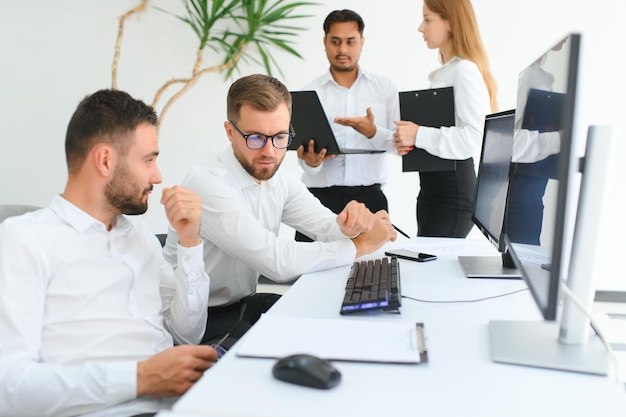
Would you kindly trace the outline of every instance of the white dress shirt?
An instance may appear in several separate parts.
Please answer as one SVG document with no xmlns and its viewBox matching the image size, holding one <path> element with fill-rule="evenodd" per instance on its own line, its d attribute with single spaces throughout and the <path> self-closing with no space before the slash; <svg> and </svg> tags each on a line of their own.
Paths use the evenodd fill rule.
<svg viewBox="0 0 626 417">
<path fill-rule="evenodd" d="M 60 196 L 56 196 L 49 207 L 4 221 L 0 227 L 0 416 L 125 416 L 169 408 L 174 399 L 137 398 L 137 363 L 173 346 L 173 338 L 179 343 L 198 343 L 206 329 L 209 278 L 204 272 L 201 245 L 191 248 L 178 247 L 179 268 L 175 271 L 164 259 L 157 239 L 139 216 L 117 216 L 112 231 L 107 231 L 104 224 L 90 216 Z"/>
<path fill-rule="evenodd" d="M 320 203 L 307 189 L 301 181 L 281 167 L 270 180 L 257 184 L 236 159 L 230 145 L 222 154 L 210 153 L 199 162 L 193 165 L 181 184 L 201 196 L 203 204 L 203 216 L 201 235 L 204 242 L 205 269 L 211 278 L 210 306 L 227 305 L 255 292 L 259 273 L 278 282 L 293 279 L 304 273 L 348 264 L 354 261 L 356 249 L 352 241 L 343 234 L 336 222 L 336 215 Z M 314 238 L 317 242 L 297 242 L 291 238 L 278 238 L 280 223 L 286 224 Z M 175 263 L 173 243 L 177 241 L 176 233 L 170 228 L 164 253 L 169 262 Z"/>
<path fill-rule="evenodd" d="M 357 79 L 349 89 L 336 83 L 329 71 L 325 73 L 304 87 L 305 90 L 316 90 L 340 148 L 384 149 L 396 153 L 393 145 L 394 121 L 400 120 L 398 89 L 391 80 L 359 69 Z M 318 167 L 310 167 L 299 158 L 298 161 L 304 172 L 302 178 L 307 187 L 353 186 L 385 184 L 387 179 L 387 153 L 380 154 L 361 154 L 339 155 L 332 159 L 325 161 Z M 333 121 L 335 117 L 350 117 L 365 116 L 368 106 L 372 109 L 377 132 L 370 140 L 351 127 L 339 125 Z"/>
<path fill-rule="evenodd" d="M 462 160 L 473 157 L 477 160 L 480 153 L 483 135 L 485 116 L 491 113 L 489 93 L 478 67 L 474 62 L 457 57 L 453 58 L 429 75 L 431 82 L 430 88 L 453 87 L 455 104 L 455 126 L 437 128 L 420 126 L 417 134 L 415 146 L 424 149 L 430 153 L 445 159 L 451 159 Z"/>
</svg>

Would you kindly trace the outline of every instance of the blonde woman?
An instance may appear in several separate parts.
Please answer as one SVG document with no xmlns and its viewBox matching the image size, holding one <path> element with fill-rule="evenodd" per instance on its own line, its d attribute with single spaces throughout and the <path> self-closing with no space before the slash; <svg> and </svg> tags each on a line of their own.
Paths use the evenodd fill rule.
<svg viewBox="0 0 626 417">
<path fill-rule="evenodd" d="M 456 126 L 436 128 L 422 126 L 406 121 L 396 121 L 397 128 L 394 134 L 394 144 L 399 154 L 403 156 L 415 147 L 419 147 L 440 158 L 457 160 L 456 171 L 432 172 L 420 172 L 420 190 L 417 200 L 418 236 L 466 237 L 473 225 L 471 218 L 472 213 L 476 178 L 473 158 L 480 154 L 485 115 L 497 111 L 496 92 L 496 83 L 490 71 L 487 56 L 480 36 L 474 11 L 469 0 L 425 0 L 423 7 L 423 20 L 419 27 L 428 48 L 438 50 L 442 66 L 429 74 L 431 88 L 454 87 Z"/>
</svg>

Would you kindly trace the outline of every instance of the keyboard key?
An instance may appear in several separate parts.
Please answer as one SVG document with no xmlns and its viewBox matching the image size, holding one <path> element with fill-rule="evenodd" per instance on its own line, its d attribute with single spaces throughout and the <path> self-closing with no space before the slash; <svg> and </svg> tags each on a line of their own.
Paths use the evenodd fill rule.
<svg viewBox="0 0 626 417">
<path fill-rule="evenodd" d="M 377 310 L 394 310 L 399 312 L 401 304 L 400 282 L 398 262 L 396 257 L 389 258 L 385 257 L 380 259 L 356 262 L 352 265 L 345 288 L 345 292 L 340 313 L 346 314 L 358 311 Z"/>
</svg>

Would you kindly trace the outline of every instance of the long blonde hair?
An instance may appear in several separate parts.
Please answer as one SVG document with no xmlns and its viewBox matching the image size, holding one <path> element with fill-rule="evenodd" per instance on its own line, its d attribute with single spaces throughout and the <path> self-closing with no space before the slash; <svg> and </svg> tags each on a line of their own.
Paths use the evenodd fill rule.
<svg viewBox="0 0 626 417">
<path fill-rule="evenodd" d="M 450 26 L 450 31 L 449 40 L 451 48 L 450 53 L 450 57 L 457 56 L 474 62 L 478 67 L 481 73 L 489 94 L 492 112 L 498 111 L 497 98 L 497 84 L 491 72 L 487 55 L 479 31 L 477 22 L 474 11 L 470 0 L 424 0 L 424 3 L 428 9 L 440 16 L 442 19 L 447 20 Z M 440 51 L 440 60 L 443 61 L 443 56 Z"/>
</svg>

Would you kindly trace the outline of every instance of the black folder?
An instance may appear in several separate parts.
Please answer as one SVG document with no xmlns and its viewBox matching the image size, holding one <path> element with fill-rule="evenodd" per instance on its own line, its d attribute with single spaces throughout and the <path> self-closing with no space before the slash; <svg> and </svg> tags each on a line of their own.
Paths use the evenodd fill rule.
<svg viewBox="0 0 626 417">
<path fill-rule="evenodd" d="M 528 93 L 526 104 L 524 110 L 521 129 L 536 130 L 540 132 L 550 132 L 562 130 L 562 113 L 566 95 L 562 93 L 531 88 Z"/>
<path fill-rule="evenodd" d="M 447 127 L 455 125 L 455 116 L 453 86 L 442 88 L 399 92 L 399 98 L 401 119 L 405 121 L 411 121 L 421 126 L 434 127 Z M 421 148 L 415 148 L 402 158 L 402 172 L 417 171 L 427 172 L 446 171 L 456 171 L 456 160 L 443 159 L 433 155 Z"/>
<path fill-rule="evenodd" d="M 531 88 L 528 93 L 527 100 L 523 115 L 521 129 L 526 130 L 535 130 L 541 133 L 558 131 L 562 129 L 562 117 L 565 94 L 549 91 Z M 546 178 L 559 179 L 558 166 L 559 154 L 551 155 L 542 160 L 529 163 L 513 163 L 513 170 L 515 174 L 531 176 L 541 178 Z"/>
<path fill-rule="evenodd" d="M 325 147 L 328 154 L 367 154 L 382 153 L 386 152 L 385 150 L 369 148 L 356 149 L 352 148 L 348 149 L 339 147 L 316 91 L 311 90 L 309 91 L 292 91 L 292 111 L 291 122 L 296 135 L 292 142 L 288 148 L 290 150 L 297 150 L 300 145 L 305 145 L 305 150 L 308 149 L 308 144 L 311 138 L 315 140 L 315 150 L 318 154 Z"/>
</svg>

